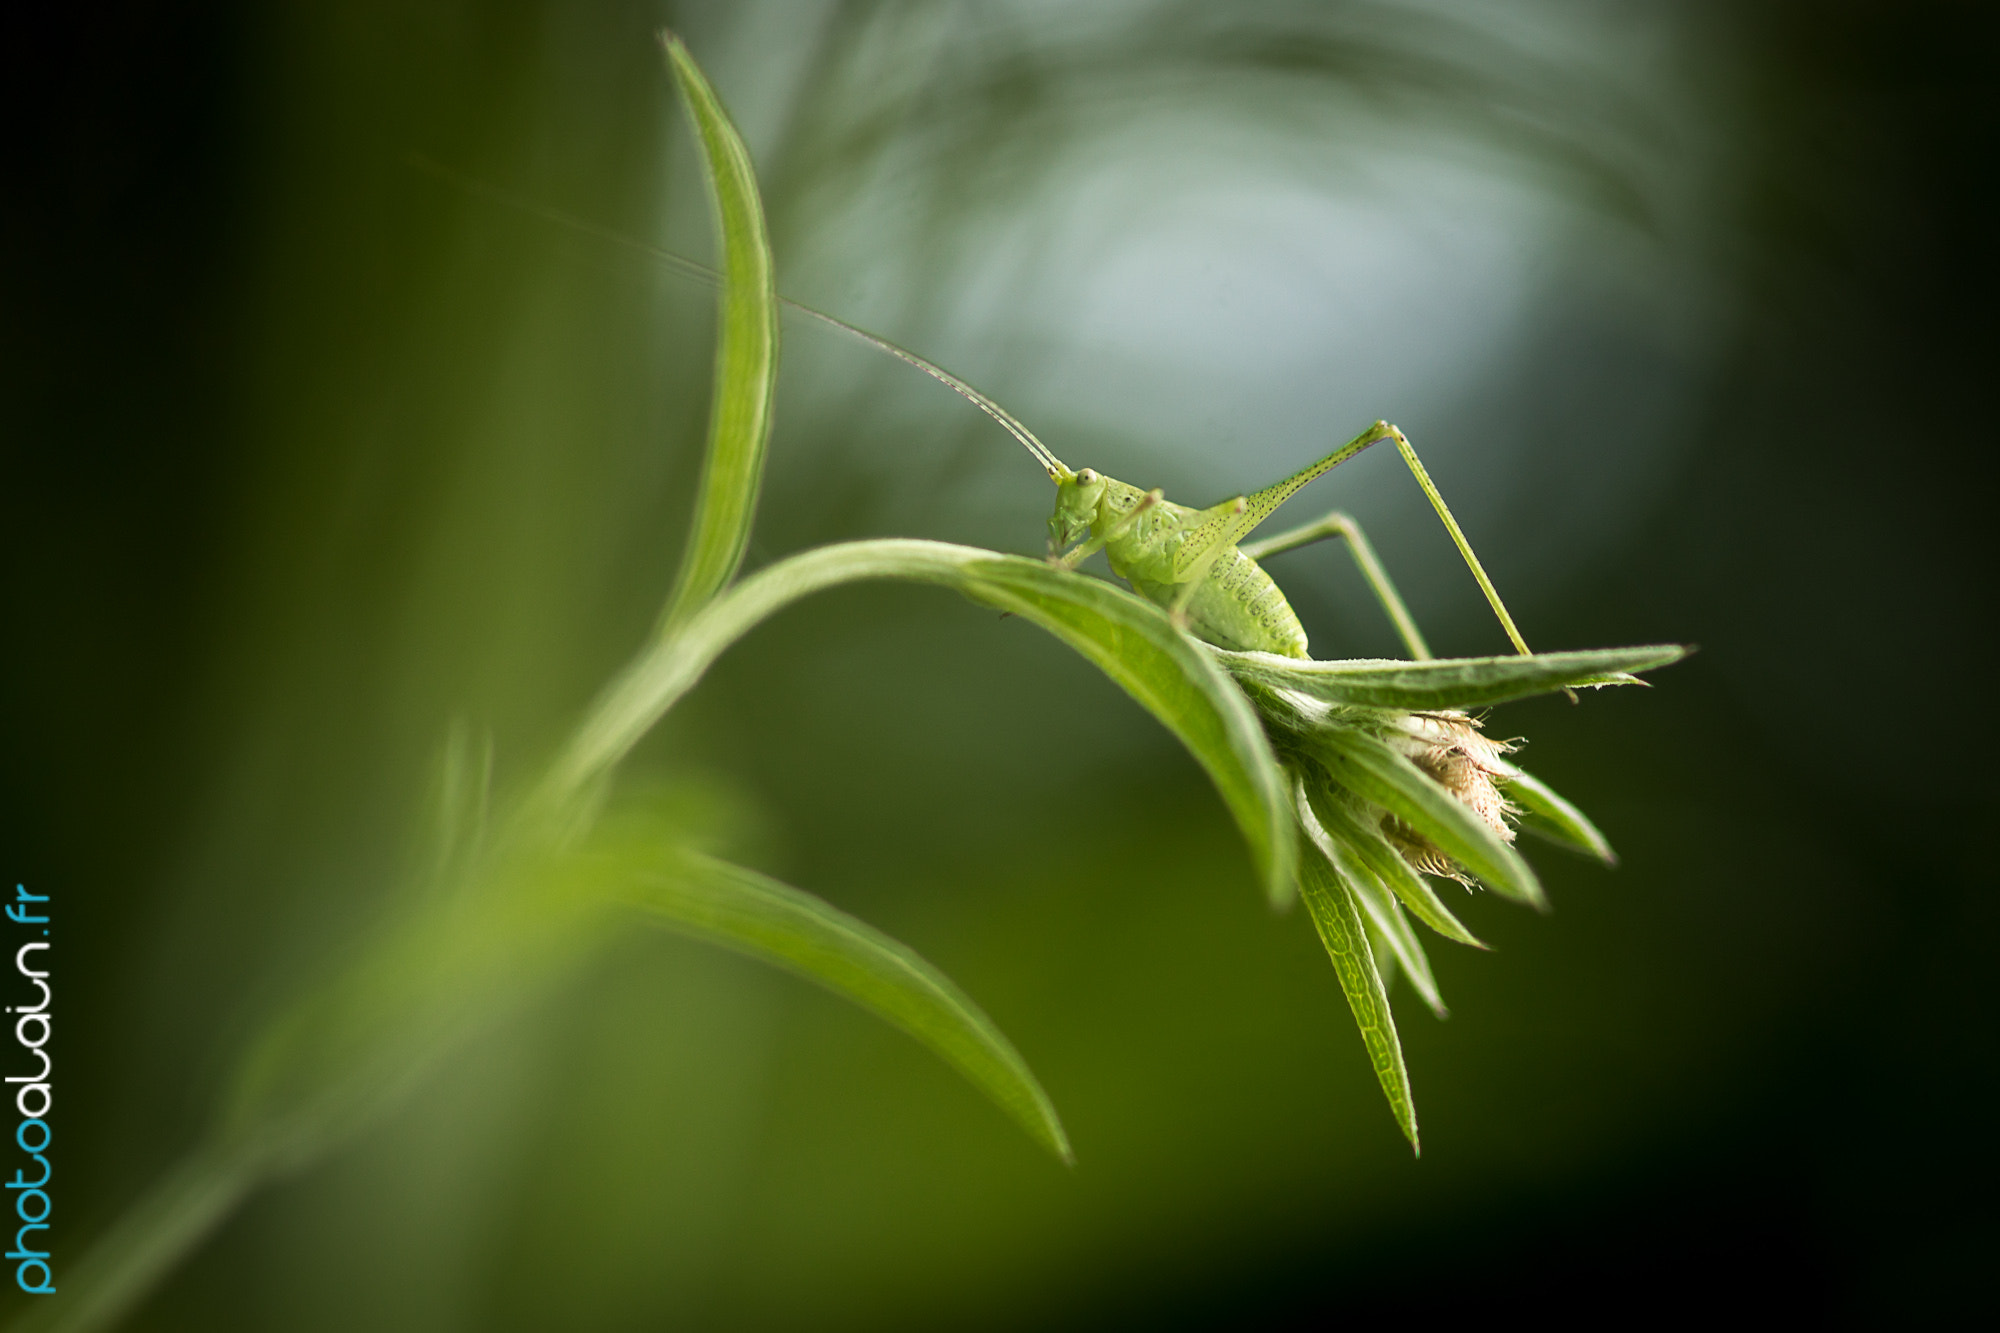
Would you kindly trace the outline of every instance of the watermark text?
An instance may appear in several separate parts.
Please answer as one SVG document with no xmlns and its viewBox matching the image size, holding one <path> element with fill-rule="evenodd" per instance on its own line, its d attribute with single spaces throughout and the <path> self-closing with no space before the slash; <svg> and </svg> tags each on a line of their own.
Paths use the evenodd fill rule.
<svg viewBox="0 0 2000 1333">
<path fill-rule="evenodd" d="M 5 916 L 18 926 L 27 927 L 30 938 L 13 952 L 15 971 L 27 987 L 9 981 L 8 992 L 17 995 L 27 990 L 27 1002 L 5 1006 L 14 1016 L 14 1038 L 27 1054 L 27 1072 L 6 1075 L 5 1084 L 15 1089 L 14 1106 L 20 1118 L 13 1138 L 25 1159 L 3 1185 L 11 1193 L 19 1225 L 5 1260 L 14 1262 L 17 1286 L 31 1294 L 53 1294 L 55 1290 L 48 1240 L 52 1202 L 49 1187 L 51 1176 L 52 1061 L 48 1046 L 52 1031 L 49 940 L 50 896 L 32 894 L 17 883 L 14 900 L 5 907 Z"/>
</svg>

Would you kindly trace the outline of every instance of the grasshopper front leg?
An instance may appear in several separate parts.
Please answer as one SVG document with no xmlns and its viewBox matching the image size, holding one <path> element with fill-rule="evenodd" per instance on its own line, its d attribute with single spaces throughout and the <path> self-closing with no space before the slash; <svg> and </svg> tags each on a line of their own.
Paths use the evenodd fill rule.
<svg viewBox="0 0 2000 1333">
<path fill-rule="evenodd" d="M 1066 570 L 1074 570 L 1083 560 L 1123 536 L 1142 515 L 1163 500 L 1164 492 L 1156 487 L 1145 494 L 1133 508 L 1108 525 L 1095 537 L 1080 543 L 1062 556 L 1050 555 L 1051 563 Z"/>
</svg>

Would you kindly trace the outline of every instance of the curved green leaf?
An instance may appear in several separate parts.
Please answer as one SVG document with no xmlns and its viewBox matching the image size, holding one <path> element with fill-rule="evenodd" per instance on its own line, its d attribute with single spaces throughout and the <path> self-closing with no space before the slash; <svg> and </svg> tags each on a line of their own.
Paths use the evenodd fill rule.
<svg viewBox="0 0 2000 1333">
<path fill-rule="evenodd" d="M 1251 704 L 1202 648 L 1178 630 L 1158 607 L 1099 580 L 1057 569 L 1046 562 L 951 544 L 907 539 L 884 539 L 824 546 L 790 558 L 744 579 L 691 617 L 669 638 L 658 640 L 607 688 L 554 766 L 538 797 L 545 809 L 560 810 L 576 793 L 607 771 L 693 685 L 724 650 L 759 622 L 795 600 L 834 586 L 859 580 L 896 579 L 939 584 L 1038 624 L 1080 652 L 1178 736 L 1211 778 L 1247 840 L 1262 879 L 1275 902 L 1288 898 L 1293 874 L 1293 835 L 1287 785 Z"/>
<path fill-rule="evenodd" d="M 1643 683 L 1630 673 L 1665 666 L 1687 655 L 1690 650 L 1677 644 L 1517 656 L 1436 660 L 1423 662 L 1380 660 L 1321 661 L 1288 658 L 1268 653 L 1211 649 L 1233 675 L 1337 704 L 1412 709 L 1475 708 L 1562 689 Z"/>
<path fill-rule="evenodd" d="M 1584 813 L 1536 777 L 1510 766 L 1504 779 L 1506 796 L 1525 812 L 1519 822 L 1521 828 L 1546 840 L 1591 855 L 1607 865 L 1616 865 L 1618 858 L 1604 835 Z"/>
<path fill-rule="evenodd" d="M 909 948 L 808 893 L 719 859 L 695 855 L 674 858 L 663 868 L 623 877 L 625 899 L 662 919 L 670 928 L 781 966 L 859 1004 L 922 1042 L 963 1074 L 1038 1141 L 1066 1162 L 1074 1162 L 1070 1146 L 1054 1107 L 1020 1055 L 988 1017 L 944 975 Z"/>
<path fill-rule="evenodd" d="M 1418 1128 L 1402 1053 L 1385 988 L 1367 939 L 1362 919 L 1349 888 L 1332 862 L 1310 843 L 1299 851 L 1299 886 L 1303 900 L 1333 964 L 1366 1047 L 1375 1073 L 1398 1123 L 1415 1152 L 1420 1153 Z"/>
<path fill-rule="evenodd" d="M 1465 927 L 1438 898 L 1429 881 L 1417 872 L 1378 829 L 1359 816 L 1339 794 L 1316 786 L 1307 787 L 1311 808 L 1327 834 L 1356 857 L 1369 872 L 1384 883 L 1420 921 L 1448 939 L 1482 949 L 1489 948 Z"/>
<path fill-rule="evenodd" d="M 1288 903 L 1293 886 L 1292 838 L 1283 777 L 1253 708 L 1223 672 L 1206 669 L 1214 666 L 1198 644 L 1176 628 L 1156 605 L 1099 580 L 1072 575 L 1037 560 L 1002 556 L 980 563 L 972 580 L 957 585 L 968 596 L 1035 622 L 1081 653 L 1170 729 L 1207 771 L 1248 842 L 1271 902 Z"/>
<path fill-rule="evenodd" d="M 1329 725 L 1315 731 L 1306 739 L 1335 781 L 1364 799 L 1382 806 L 1429 839 L 1494 891 L 1546 911 L 1546 899 L 1533 872 L 1514 850 L 1470 810 L 1398 752 L 1376 737 L 1346 726 Z"/>
<path fill-rule="evenodd" d="M 668 63 L 698 134 L 721 256 L 721 280 L 713 393 L 706 450 L 688 544 L 661 623 L 674 625 L 705 603 L 734 576 L 746 550 L 757 501 L 771 423 L 779 344 L 775 278 L 757 186 L 749 155 L 710 85 L 678 38 L 664 30 L 660 35 Z"/>
</svg>

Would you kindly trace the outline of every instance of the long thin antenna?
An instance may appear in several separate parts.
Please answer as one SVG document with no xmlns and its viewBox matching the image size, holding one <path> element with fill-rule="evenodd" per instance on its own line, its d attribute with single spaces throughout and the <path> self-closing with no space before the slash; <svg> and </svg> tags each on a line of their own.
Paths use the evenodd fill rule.
<svg viewBox="0 0 2000 1333">
<path fill-rule="evenodd" d="M 718 286 L 722 276 L 710 267 L 666 249 L 641 242 L 610 229 L 453 170 L 420 153 L 411 152 L 406 159 L 411 166 L 460 189 L 653 260 L 682 275 Z M 1060 481 L 1073 474 L 1026 426 L 985 394 L 936 364 L 881 337 L 820 310 L 780 295 L 779 303 L 909 364 L 956 392 L 995 421 L 1030 452 L 1053 480 Z"/>
</svg>

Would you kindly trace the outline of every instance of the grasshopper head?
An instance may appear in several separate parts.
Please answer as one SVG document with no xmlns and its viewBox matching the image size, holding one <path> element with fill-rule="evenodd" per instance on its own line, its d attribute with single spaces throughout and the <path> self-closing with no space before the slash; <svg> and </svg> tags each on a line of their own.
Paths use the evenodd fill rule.
<svg viewBox="0 0 2000 1333">
<path fill-rule="evenodd" d="M 1089 532 L 1098 515 L 1099 505 L 1105 489 L 1105 478 L 1091 468 L 1057 477 L 1058 491 L 1055 509 L 1049 521 L 1051 552 L 1058 552 L 1083 539 Z"/>
</svg>

